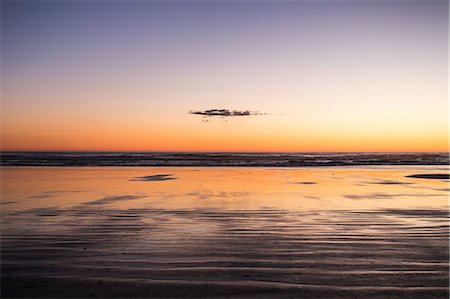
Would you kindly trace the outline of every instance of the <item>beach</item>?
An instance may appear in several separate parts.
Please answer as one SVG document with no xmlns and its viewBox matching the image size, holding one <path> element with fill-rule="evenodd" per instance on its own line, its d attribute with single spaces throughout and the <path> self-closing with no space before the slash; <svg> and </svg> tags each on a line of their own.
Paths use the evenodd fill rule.
<svg viewBox="0 0 450 299">
<path fill-rule="evenodd" d="M 449 0 L 301 1 L 254 0 L 248 1 L 183 0 L 169 1 L 64 1 L 0 0 L 2 88 L 0 138 L 0 298 L 103 298 L 352 299 L 450 299 L 450 212 L 449 73 Z"/>
<path fill-rule="evenodd" d="M 263 167 L 1 167 L 1 294 L 3 298 L 120 298 L 124 297 L 147 298 L 449 298 L 449 193 L 448 166 L 395 166 L 301 167 L 297 168 Z"/>
</svg>

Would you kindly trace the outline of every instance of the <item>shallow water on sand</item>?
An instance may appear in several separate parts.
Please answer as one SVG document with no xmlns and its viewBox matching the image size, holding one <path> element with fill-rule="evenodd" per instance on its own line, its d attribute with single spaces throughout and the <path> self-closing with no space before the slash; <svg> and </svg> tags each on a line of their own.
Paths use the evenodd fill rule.
<svg viewBox="0 0 450 299">
<path fill-rule="evenodd" d="M 9 168 L 1 169 L 1 251 L 2 297 L 211 297 L 264 298 L 448 298 L 449 182 L 445 179 L 422 179 L 405 176 L 413 174 L 448 173 L 448 168 L 441 166 L 396 166 L 392 167 L 268 168 Z"/>
</svg>

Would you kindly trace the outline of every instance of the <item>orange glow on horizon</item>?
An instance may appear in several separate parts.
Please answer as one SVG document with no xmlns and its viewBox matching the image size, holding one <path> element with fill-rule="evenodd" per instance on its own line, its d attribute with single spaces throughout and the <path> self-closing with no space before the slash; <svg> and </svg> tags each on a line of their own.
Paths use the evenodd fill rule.
<svg viewBox="0 0 450 299">
<path fill-rule="evenodd" d="M 409 136 L 405 134 L 393 134 L 341 135 L 309 134 L 254 134 L 244 133 L 232 136 L 208 134 L 200 132 L 193 132 L 187 134 L 172 132 L 151 133 L 139 132 L 133 134 L 106 132 L 102 133 L 94 132 L 75 132 L 71 134 L 65 134 L 61 132 L 34 134 L 30 131 L 28 134 L 16 135 L 3 135 L 1 147 L 1 151 L 122 151 L 139 152 L 144 151 L 167 152 L 449 152 L 448 140 L 444 134 Z"/>
</svg>

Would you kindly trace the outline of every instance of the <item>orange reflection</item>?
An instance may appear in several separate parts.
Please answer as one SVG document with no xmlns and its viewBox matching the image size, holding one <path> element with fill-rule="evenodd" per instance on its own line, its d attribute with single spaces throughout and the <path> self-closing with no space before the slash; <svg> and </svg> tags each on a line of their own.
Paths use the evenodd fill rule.
<svg viewBox="0 0 450 299">
<path fill-rule="evenodd" d="M 78 208 L 86 204 L 103 209 L 153 208 L 158 209 L 220 209 L 237 210 L 270 209 L 306 210 L 414 208 L 423 207 L 440 208 L 448 206 L 448 182 L 443 181 L 406 178 L 405 176 L 414 173 L 432 173 L 438 171 L 449 171 L 442 167 L 422 166 L 397 166 L 399 167 L 309 168 L 268 169 L 264 168 L 81 168 L 3 168 L 1 173 L 2 177 L 2 208 L 4 212 L 45 207 Z M 155 181 L 135 181 L 137 177 L 150 176 L 160 174 L 172 174 L 175 179 Z"/>
</svg>

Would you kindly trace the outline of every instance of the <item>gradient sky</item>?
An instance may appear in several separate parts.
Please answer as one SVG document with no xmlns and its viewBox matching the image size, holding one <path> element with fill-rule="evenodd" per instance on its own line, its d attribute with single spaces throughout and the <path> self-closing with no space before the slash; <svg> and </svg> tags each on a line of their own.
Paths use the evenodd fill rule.
<svg viewBox="0 0 450 299">
<path fill-rule="evenodd" d="M 1 1 L 2 112 L 1 145 L 2 150 L 252 151 L 448 151 L 448 1 L 342 1 L 236 2 L 68 1 Z M 188 114 L 190 110 L 222 109 L 259 111 L 268 114 L 220 118 Z"/>
</svg>

